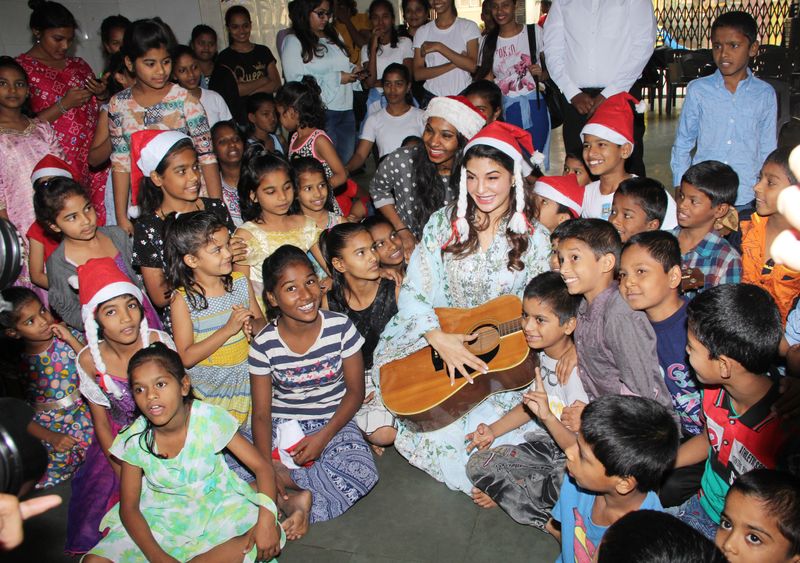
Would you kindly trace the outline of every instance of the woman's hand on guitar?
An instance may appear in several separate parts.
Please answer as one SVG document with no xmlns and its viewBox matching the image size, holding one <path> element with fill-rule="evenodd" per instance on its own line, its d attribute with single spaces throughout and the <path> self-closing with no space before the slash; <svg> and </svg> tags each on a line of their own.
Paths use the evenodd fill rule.
<svg viewBox="0 0 800 563">
<path fill-rule="evenodd" d="M 487 449 L 493 442 L 495 438 L 494 434 L 490 426 L 483 423 L 480 423 L 475 431 L 466 435 L 466 440 L 469 441 L 466 447 L 468 453 L 474 449 L 483 450 Z"/>
<path fill-rule="evenodd" d="M 535 390 L 527 392 L 523 394 L 524 403 L 531 412 L 543 423 L 550 419 L 554 415 L 550 409 L 548 398 L 541 375 L 540 368 L 536 366 L 535 371 Z"/>
<path fill-rule="evenodd" d="M 478 335 L 450 334 L 438 329 L 426 333 L 425 337 L 430 345 L 435 349 L 447 367 L 451 382 L 451 386 L 455 385 L 456 372 L 460 373 L 469 383 L 473 383 L 467 368 L 484 373 L 488 373 L 488 366 L 479 358 L 466 349 L 465 344 L 474 341 Z"/>
</svg>

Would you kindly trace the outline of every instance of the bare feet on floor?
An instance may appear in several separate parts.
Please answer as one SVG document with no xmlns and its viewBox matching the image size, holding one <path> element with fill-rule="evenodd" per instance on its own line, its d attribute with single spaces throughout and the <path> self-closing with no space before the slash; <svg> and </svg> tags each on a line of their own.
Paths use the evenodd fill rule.
<svg viewBox="0 0 800 563">
<path fill-rule="evenodd" d="M 306 490 L 297 491 L 295 490 L 287 490 L 288 499 L 281 503 L 281 510 L 286 516 L 282 523 L 282 526 L 286 534 L 288 540 L 296 540 L 301 538 L 307 533 L 309 524 L 309 518 L 312 502 L 312 496 L 310 491 Z"/>
<path fill-rule="evenodd" d="M 493 500 L 484 492 L 477 488 L 473 487 L 471 492 L 472 494 L 473 502 L 480 507 L 486 509 L 493 508 L 497 507 L 497 503 Z"/>
</svg>

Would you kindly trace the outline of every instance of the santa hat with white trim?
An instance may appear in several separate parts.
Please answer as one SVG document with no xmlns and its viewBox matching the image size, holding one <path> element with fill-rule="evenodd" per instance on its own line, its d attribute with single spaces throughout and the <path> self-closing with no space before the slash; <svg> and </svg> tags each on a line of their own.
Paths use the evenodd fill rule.
<svg viewBox="0 0 800 563">
<path fill-rule="evenodd" d="M 534 192 L 543 197 L 565 206 L 569 209 L 574 218 L 580 217 L 582 210 L 582 206 L 585 190 L 578 182 L 575 173 L 562 176 L 545 176 L 538 178 L 534 186 Z"/>
<path fill-rule="evenodd" d="M 644 113 L 647 106 L 646 102 L 641 102 L 627 92 L 622 92 L 611 96 L 601 103 L 581 131 L 580 137 L 583 142 L 585 134 L 590 134 L 619 145 L 629 144 L 634 145 L 633 121 L 633 108 L 635 107 L 637 113 Z"/>
<path fill-rule="evenodd" d="M 31 175 L 31 182 L 34 183 L 38 180 L 49 177 L 65 177 L 79 182 L 79 175 L 72 165 L 58 157 L 51 154 L 47 154 L 35 165 Z"/>
<path fill-rule="evenodd" d="M 523 176 L 528 176 L 533 170 L 532 166 L 527 157 L 529 154 L 533 164 L 540 165 L 544 162 L 544 154 L 534 150 L 531 134 L 523 129 L 508 123 L 495 121 L 481 129 L 467 144 L 464 149 L 464 153 L 474 146 L 483 145 L 494 147 L 510 157 L 514 161 L 513 180 L 512 186 L 515 190 L 514 212 L 507 228 L 518 235 L 529 232 L 531 226 L 524 214 L 525 200 Z M 460 242 L 464 242 L 468 237 L 469 227 L 466 217 L 467 205 L 467 180 L 465 163 L 462 163 L 459 194 L 457 204 L 456 220 L 453 227 Z"/>
<path fill-rule="evenodd" d="M 89 260 L 77 268 L 78 275 L 79 297 L 86 338 L 97 372 L 101 380 L 101 387 L 118 398 L 122 397 L 122 392 L 120 388 L 106 372 L 106 367 L 99 350 L 98 332 L 99 328 L 95 316 L 96 309 L 103 303 L 117 297 L 128 294 L 134 296 L 141 304 L 143 300 L 142 292 L 119 268 L 112 258 L 104 257 Z M 143 311 L 140 326 L 140 334 L 143 346 L 149 346 L 149 327 Z"/>
<path fill-rule="evenodd" d="M 173 146 L 184 139 L 191 140 L 188 136 L 178 131 L 168 130 L 143 130 L 132 133 L 131 142 L 131 205 L 128 211 L 129 218 L 138 218 L 140 211 L 138 200 L 138 194 L 142 178 L 149 177 L 158 167 L 161 162 Z"/>
<path fill-rule="evenodd" d="M 437 117 L 443 119 L 455 127 L 460 134 L 469 139 L 476 135 L 486 124 L 486 116 L 464 96 L 441 96 L 431 99 L 425 111 L 425 120 L 431 117 Z"/>
</svg>

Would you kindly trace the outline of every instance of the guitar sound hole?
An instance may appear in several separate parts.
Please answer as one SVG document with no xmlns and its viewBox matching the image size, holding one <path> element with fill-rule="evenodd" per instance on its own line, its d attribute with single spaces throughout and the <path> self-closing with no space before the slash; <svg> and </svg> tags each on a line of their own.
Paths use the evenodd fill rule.
<svg viewBox="0 0 800 563">
<path fill-rule="evenodd" d="M 499 347 L 500 343 L 500 336 L 496 328 L 491 325 L 482 325 L 473 330 L 471 334 L 476 334 L 479 336 L 472 342 L 466 344 L 467 349 L 477 356 L 489 353 Z"/>
</svg>

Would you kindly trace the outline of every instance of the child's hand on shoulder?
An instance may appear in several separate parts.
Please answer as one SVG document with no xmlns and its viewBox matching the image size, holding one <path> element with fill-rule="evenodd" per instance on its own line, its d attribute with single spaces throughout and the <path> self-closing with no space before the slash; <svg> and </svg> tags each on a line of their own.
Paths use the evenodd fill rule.
<svg viewBox="0 0 800 563">
<path fill-rule="evenodd" d="M 388 268 L 380 268 L 379 273 L 380 277 L 394 281 L 397 286 L 402 285 L 403 279 L 403 274 L 396 269 Z"/>
<path fill-rule="evenodd" d="M 549 420 L 554 415 L 550 409 L 548 396 L 546 392 L 539 367 L 535 367 L 535 390 L 524 393 L 523 396 L 525 406 L 543 423 Z"/>
<path fill-rule="evenodd" d="M 280 552 L 280 540 L 281 536 L 279 524 L 273 513 L 267 511 L 261 510 L 257 521 L 255 525 L 248 534 L 248 539 L 247 544 L 242 553 L 246 555 L 255 545 L 257 549 L 255 561 L 268 561 L 277 557 Z"/>
<path fill-rule="evenodd" d="M 562 386 L 567 384 L 572 373 L 577 368 L 577 350 L 575 345 L 569 347 L 567 351 L 559 358 L 556 367 L 556 374 L 558 381 Z"/>
<path fill-rule="evenodd" d="M 572 404 L 564 408 L 561 415 L 561 422 L 567 429 L 575 433 L 580 432 L 581 422 L 581 415 L 587 404 L 580 401 L 574 401 Z"/>
<path fill-rule="evenodd" d="M 234 235 L 229 239 L 229 249 L 232 254 L 232 261 L 234 264 L 242 262 L 247 258 L 248 250 L 246 241 L 242 237 Z"/>
<path fill-rule="evenodd" d="M 495 438 L 494 434 L 490 426 L 483 423 L 480 423 L 474 432 L 467 434 L 465 439 L 469 441 L 466 447 L 468 453 L 476 448 L 480 451 L 484 450 L 490 447 Z"/>
<path fill-rule="evenodd" d="M 69 435 L 57 432 L 51 431 L 50 436 L 47 441 L 58 453 L 65 453 L 71 450 L 74 446 L 78 444 L 78 440 L 75 438 Z"/>
<path fill-rule="evenodd" d="M 232 312 L 225 326 L 225 327 L 231 336 L 235 335 L 238 332 L 245 329 L 245 325 L 253 318 L 252 312 L 247 308 L 245 308 L 240 305 L 233 305 Z"/>
</svg>

